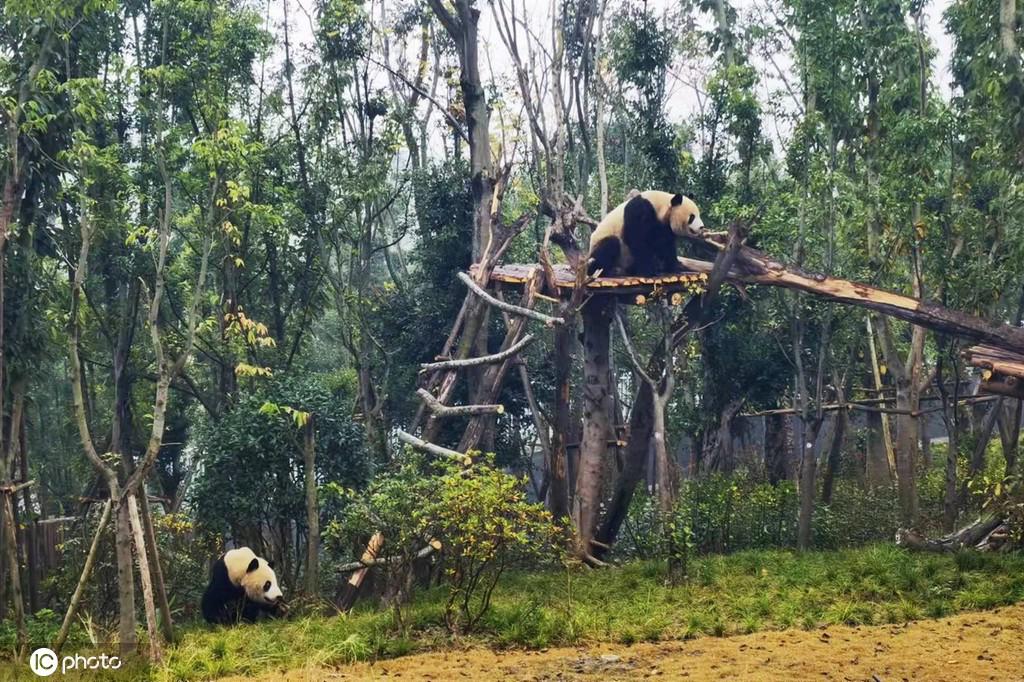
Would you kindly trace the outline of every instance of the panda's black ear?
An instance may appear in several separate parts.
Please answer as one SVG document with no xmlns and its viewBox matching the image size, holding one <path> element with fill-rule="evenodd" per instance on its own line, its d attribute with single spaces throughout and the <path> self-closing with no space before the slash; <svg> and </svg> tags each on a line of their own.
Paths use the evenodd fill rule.
<svg viewBox="0 0 1024 682">
<path fill-rule="evenodd" d="M 677 193 L 673 197 L 671 201 L 671 206 L 677 206 L 681 204 L 685 195 Z"/>
<path fill-rule="evenodd" d="M 257 570 L 259 566 L 259 562 L 258 558 L 253 558 L 249 564 L 247 568 L 247 573 L 252 572 Z"/>
<path fill-rule="evenodd" d="M 274 569 L 275 567 L 275 565 L 273 561 L 268 560 L 267 563 L 269 568 Z"/>
</svg>

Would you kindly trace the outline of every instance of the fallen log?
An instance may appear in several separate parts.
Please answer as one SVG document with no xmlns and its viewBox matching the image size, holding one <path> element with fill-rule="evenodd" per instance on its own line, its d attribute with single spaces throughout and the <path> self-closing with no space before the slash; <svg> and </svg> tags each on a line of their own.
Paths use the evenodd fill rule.
<svg viewBox="0 0 1024 682">
<path fill-rule="evenodd" d="M 993 534 L 1001 528 L 1005 528 L 1004 518 L 994 515 L 980 518 L 968 525 L 952 533 L 937 539 L 928 538 L 915 529 L 901 529 L 897 531 L 896 538 L 897 546 L 923 551 L 940 552 L 953 552 L 966 548 L 974 548 L 980 550 L 989 550 L 995 548 L 989 546 L 989 541 Z"/>
<path fill-rule="evenodd" d="M 780 287 L 802 291 L 841 303 L 865 308 L 939 332 L 958 336 L 996 347 L 1024 353 L 1024 329 L 998 323 L 992 323 L 975 316 L 930 302 L 856 282 L 804 271 L 798 268 L 786 265 L 757 250 L 743 246 L 738 253 L 734 266 L 728 277 L 729 281 Z M 696 272 L 710 272 L 713 263 L 682 257 L 680 260 L 687 269 Z M 717 248 L 722 248 L 720 244 L 714 243 Z M 713 243 L 702 239 L 702 243 Z"/>
</svg>

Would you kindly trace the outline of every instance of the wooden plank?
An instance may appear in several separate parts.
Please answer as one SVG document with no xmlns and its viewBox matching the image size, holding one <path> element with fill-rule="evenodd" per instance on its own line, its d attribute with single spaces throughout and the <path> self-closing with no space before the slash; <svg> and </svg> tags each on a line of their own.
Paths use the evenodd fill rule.
<svg viewBox="0 0 1024 682">
<path fill-rule="evenodd" d="M 856 282 L 804 271 L 784 265 L 762 252 L 742 246 L 726 280 L 734 284 L 759 284 L 797 290 L 848 305 L 861 307 L 945 334 L 957 336 L 1024 356 L 1024 329 L 1001 323 L 992 323 L 975 316 L 930 302 Z M 588 280 L 586 286 L 589 292 L 613 295 L 647 295 L 659 290 L 670 292 L 684 290 L 706 280 L 693 279 L 695 275 L 705 277 L 712 271 L 713 263 L 695 259 L 679 258 L 687 273 L 653 277 L 604 277 Z M 535 266 L 514 264 L 496 267 L 491 276 L 491 282 L 524 284 L 525 272 Z M 568 265 L 554 265 L 556 283 L 563 294 L 575 287 Z M 636 303 L 644 302 L 637 297 Z"/>
<path fill-rule="evenodd" d="M 671 293 L 703 286 L 708 281 L 705 273 L 688 272 L 671 274 L 655 277 L 642 277 L 636 276 L 591 278 L 586 283 L 586 289 L 591 292 L 621 296 L 652 295 L 656 290 Z M 509 264 L 496 267 L 491 275 L 491 282 L 521 286 L 526 283 L 534 266 L 533 264 Z M 575 277 L 567 264 L 556 264 L 553 268 L 555 275 L 555 282 L 562 295 L 568 295 L 575 286 Z"/>
</svg>

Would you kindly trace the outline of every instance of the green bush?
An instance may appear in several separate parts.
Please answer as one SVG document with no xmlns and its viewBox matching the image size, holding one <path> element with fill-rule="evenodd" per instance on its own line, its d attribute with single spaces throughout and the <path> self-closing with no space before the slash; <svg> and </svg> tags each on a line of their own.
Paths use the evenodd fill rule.
<svg viewBox="0 0 1024 682">
<path fill-rule="evenodd" d="M 784 481 L 776 485 L 756 481 L 741 471 L 730 475 L 716 474 L 681 482 L 673 524 L 676 529 L 685 529 L 689 545 L 699 554 L 733 552 L 754 549 L 795 547 L 798 506 L 798 496 L 795 482 Z M 864 488 L 852 479 L 837 479 L 830 504 L 816 503 L 813 522 L 814 547 L 828 549 L 858 546 L 873 542 L 892 540 L 899 525 L 898 502 L 894 490 L 887 488 Z M 656 499 L 641 489 L 633 499 L 616 551 L 620 556 L 648 559 L 666 557 L 669 545 L 660 519 Z"/>
<path fill-rule="evenodd" d="M 551 555 L 549 549 L 555 546 L 557 531 L 550 514 L 542 504 L 527 503 L 525 492 L 525 482 L 494 468 L 485 462 L 477 462 L 469 471 L 451 469 L 439 480 L 439 489 L 429 508 L 430 523 L 444 547 L 445 578 L 448 589 L 444 619 L 452 632 L 466 632 L 473 629 L 490 607 L 491 595 L 503 572 L 512 565 L 529 560 L 542 562 Z"/>
<path fill-rule="evenodd" d="M 388 557 L 382 568 L 386 601 L 392 606 L 399 629 L 403 630 L 407 619 L 403 608 L 411 598 L 412 576 L 417 555 L 429 545 L 440 548 L 443 581 L 447 591 L 443 621 L 452 632 L 468 632 L 476 626 L 490 607 L 491 596 L 504 571 L 527 560 L 538 561 L 555 555 L 557 530 L 544 506 L 527 502 L 523 481 L 493 467 L 493 457 L 483 457 L 466 470 L 460 466 L 428 467 L 420 456 L 407 455 L 393 469 L 376 477 L 364 493 L 329 485 L 330 496 L 339 500 L 342 512 L 328 523 L 324 535 L 327 550 L 336 557 L 349 552 L 355 557 L 371 536 L 381 532 L 385 542 L 379 555 Z"/>
</svg>

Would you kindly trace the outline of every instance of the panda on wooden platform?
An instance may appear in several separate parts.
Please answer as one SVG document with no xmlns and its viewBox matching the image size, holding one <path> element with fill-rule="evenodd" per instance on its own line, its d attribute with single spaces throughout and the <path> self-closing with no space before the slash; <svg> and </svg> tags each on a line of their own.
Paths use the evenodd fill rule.
<svg viewBox="0 0 1024 682">
<path fill-rule="evenodd" d="M 203 615 L 207 622 L 217 624 L 233 624 L 241 621 L 254 622 L 263 614 L 280 615 L 284 612 L 283 596 L 274 571 L 269 562 L 258 556 L 247 546 L 227 551 L 213 564 L 210 582 L 204 593 L 201 604 Z"/>
<path fill-rule="evenodd" d="M 682 194 L 648 190 L 631 197 L 608 213 L 592 233 L 587 265 L 587 275 L 619 276 L 623 275 L 654 276 L 681 271 L 676 249 L 676 237 L 700 234 L 704 226 L 697 205 L 689 198 Z"/>
</svg>

